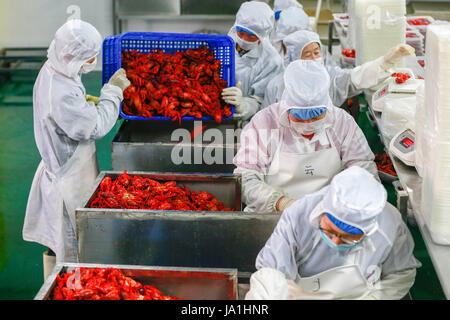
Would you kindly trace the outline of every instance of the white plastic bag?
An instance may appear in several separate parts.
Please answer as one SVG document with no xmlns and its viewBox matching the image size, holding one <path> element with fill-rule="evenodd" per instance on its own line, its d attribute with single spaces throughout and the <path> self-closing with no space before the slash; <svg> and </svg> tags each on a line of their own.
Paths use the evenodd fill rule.
<svg viewBox="0 0 450 320">
<path fill-rule="evenodd" d="M 416 96 L 411 94 L 411 97 L 407 97 L 387 100 L 384 107 L 381 118 L 381 130 L 383 135 L 390 141 L 395 135 L 404 130 L 408 128 L 414 128 L 415 124 L 416 112 Z"/>
</svg>

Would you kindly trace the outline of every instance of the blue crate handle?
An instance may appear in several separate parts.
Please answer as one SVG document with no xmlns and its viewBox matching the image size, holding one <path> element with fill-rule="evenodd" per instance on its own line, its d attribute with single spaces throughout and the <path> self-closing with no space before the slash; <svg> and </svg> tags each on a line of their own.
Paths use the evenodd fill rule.
<svg viewBox="0 0 450 320">
<path fill-rule="evenodd" d="M 235 86 L 235 47 L 234 40 L 230 37 L 226 35 L 193 34 L 175 33 L 140 32 L 128 32 L 118 35 L 114 35 L 106 38 L 103 42 L 103 57 L 102 84 L 107 83 L 114 72 L 121 68 L 122 50 L 136 50 L 142 53 L 148 53 L 157 49 L 161 49 L 166 53 L 174 53 L 178 51 L 184 51 L 190 48 L 195 50 L 203 44 L 215 52 L 216 59 L 220 59 L 222 68 L 221 73 L 223 79 L 227 81 L 227 87 Z M 122 112 L 122 104 L 120 107 L 120 116 L 125 119 L 130 120 L 172 120 L 173 118 L 158 116 L 151 118 L 127 115 Z M 210 116 L 206 116 L 199 119 L 192 117 L 182 117 L 181 121 L 206 120 L 215 120 Z M 223 120 L 231 118 L 235 111 L 235 107 L 231 105 L 231 115 Z"/>
</svg>

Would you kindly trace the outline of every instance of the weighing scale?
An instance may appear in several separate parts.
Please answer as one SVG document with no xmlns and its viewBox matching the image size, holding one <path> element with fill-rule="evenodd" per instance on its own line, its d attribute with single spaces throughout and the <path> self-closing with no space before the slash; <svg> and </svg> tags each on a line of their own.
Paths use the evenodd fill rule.
<svg viewBox="0 0 450 320">
<path fill-rule="evenodd" d="M 390 143 L 389 148 L 393 155 L 394 155 L 398 158 L 404 163 L 409 166 L 415 166 L 415 134 L 411 129 L 407 129 L 394 136 Z"/>
<path fill-rule="evenodd" d="M 417 90 L 422 82 L 420 82 L 425 80 L 419 79 L 415 79 L 414 75 L 412 71 L 404 72 L 402 73 L 407 73 L 411 75 L 411 78 L 401 84 L 396 83 L 395 78 L 396 77 L 392 77 L 387 80 L 387 84 L 385 85 L 375 92 L 372 98 L 372 109 L 375 111 L 381 112 L 383 111 L 386 100 L 392 100 L 406 98 L 416 94 Z"/>
</svg>

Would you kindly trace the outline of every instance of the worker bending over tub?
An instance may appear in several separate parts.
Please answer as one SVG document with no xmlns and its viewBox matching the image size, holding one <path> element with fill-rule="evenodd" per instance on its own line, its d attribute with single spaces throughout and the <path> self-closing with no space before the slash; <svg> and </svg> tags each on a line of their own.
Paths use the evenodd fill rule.
<svg viewBox="0 0 450 320">
<path fill-rule="evenodd" d="M 386 201 L 387 195 L 383 186 L 368 172 L 360 167 L 354 166 L 336 175 L 329 185 L 298 200 L 284 212 L 272 234 L 256 258 L 256 272 L 250 277 L 250 289 L 245 299 L 401 299 L 407 295 L 414 282 L 417 268 L 422 265 L 413 257 L 414 241 L 398 210 Z"/>
</svg>

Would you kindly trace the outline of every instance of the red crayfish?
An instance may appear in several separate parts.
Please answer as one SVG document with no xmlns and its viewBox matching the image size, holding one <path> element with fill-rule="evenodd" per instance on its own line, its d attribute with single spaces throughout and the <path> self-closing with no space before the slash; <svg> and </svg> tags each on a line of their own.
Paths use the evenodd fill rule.
<svg viewBox="0 0 450 320">
<path fill-rule="evenodd" d="M 80 267 L 70 272 L 56 275 L 56 285 L 51 295 L 51 300 L 178 300 L 178 298 L 165 295 L 158 289 L 150 285 L 143 285 L 129 277 L 125 276 L 123 272 L 119 269 L 113 268 L 90 268 Z"/>
<path fill-rule="evenodd" d="M 378 170 L 393 176 L 397 176 L 397 173 L 396 173 L 392 162 L 389 156 L 385 153 L 381 155 L 375 153 L 375 162 Z"/>
<path fill-rule="evenodd" d="M 409 32 L 410 33 L 406 33 L 406 37 L 409 38 L 418 38 L 417 34 Z"/>
<path fill-rule="evenodd" d="M 189 190 L 186 186 L 181 187 L 177 186 L 175 181 L 170 181 L 163 183 L 157 181 L 149 178 L 145 178 L 138 175 L 131 177 L 125 172 L 113 180 L 109 177 L 105 177 L 101 182 L 95 198 L 90 205 L 91 208 L 131 209 L 166 210 L 182 210 L 205 211 L 233 211 L 233 209 L 228 208 L 212 194 L 202 191 L 198 192 Z"/>
<path fill-rule="evenodd" d="M 140 53 L 136 50 L 128 51 L 122 51 L 122 67 L 126 70 L 127 76 L 131 84 L 124 92 L 123 110 L 125 114 L 151 118 L 155 116 L 169 117 L 180 122 L 182 117 L 189 116 L 199 119 L 205 116 L 212 116 L 219 124 L 223 117 L 231 117 L 231 108 L 221 99 L 221 92 L 227 86 L 227 82 L 221 78 L 221 61 L 216 59 L 212 50 L 203 45 L 197 49 L 189 49 L 171 54 L 159 50 L 149 53 Z"/>
<path fill-rule="evenodd" d="M 429 25 L 431 23 L 428 19 L 424 18 L 416 18 L 414 19 L 409 19 L 407 20 L 408 24 L 412 25 L 416 25 L 420 26 Z"/>
<path fill-rule="evenodd" d="M 342 49 L 342 54 L 350 58 L 355 58 L 356 56 L 356 50 L 354 49 L 344 49 L 343 51 Z"/>
<path fill-rule="evenodd" d="M 396 78 L 396 83 L 399 84 L 405 83 L 407 80 L 411 78 L 411 76 L 407 73 L 393 73 L 391 76 Z"/>
</svg>

